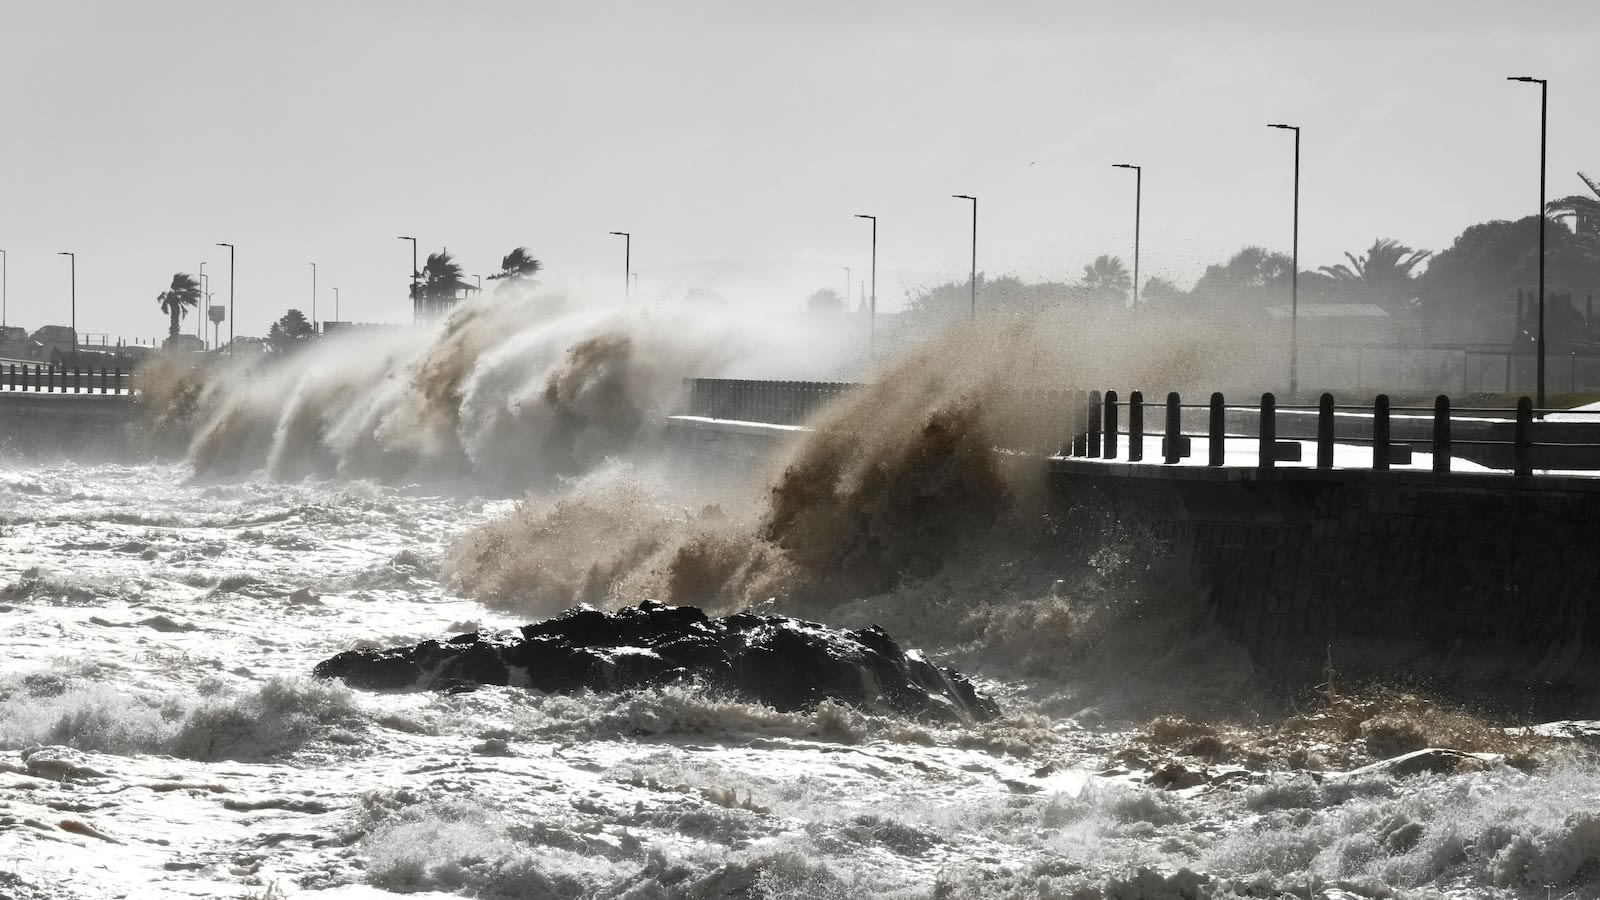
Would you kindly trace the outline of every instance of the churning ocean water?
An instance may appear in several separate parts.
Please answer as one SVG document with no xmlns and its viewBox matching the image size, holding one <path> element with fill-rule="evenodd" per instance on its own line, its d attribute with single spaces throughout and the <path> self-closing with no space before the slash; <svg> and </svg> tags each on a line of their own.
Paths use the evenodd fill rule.
<svg viewBox="0 0 1600 900">
<path fill-rule="evenodd" d="M 722 480 L 676 458 L 657 427 L 680 378 L 738 365 L 725 340 L 563 313 L 507 329 L 497 313 L 472 312 L 428 334 L 390 337 L 251 374 L 170 370 L 147 376 L 146 403 L 164 404 L 152 461 L 136 464 L 4 458 L 0 476 L 0 897 L 133 897 L 844 898 L 1589 897 L 1600 895 L 1600 775 L 1584 722 L 1515 729 L 1402 694 L 1325 698 L 1293 709 L 1196 607 L 1193 588 L 1149 558 L 1136 535 L 1053 533 L 1059 554 L 1032 538 L 1034 475 L 988 459 L 978 398 L 993 373 L 928 375 L 936 352 L 884 373 L 878 406 L 845 410 L 771 466 Z M 611 609 L 652 597 L 723 612 L 752 606 L 852 628 L 881 623 L 895 639 L 967 674 L 1003 708 L 994 722 L 932 723 L 831 703 L 789 714 L 685 685 L 630 693 L 549 695 L 513 688 L 377 694 L 311 678 L 313 665 L 340 651 L 516 627 L 581 602 Z M 1455 754 L 1409 752 L 1446 741 Z"/>
</svg>

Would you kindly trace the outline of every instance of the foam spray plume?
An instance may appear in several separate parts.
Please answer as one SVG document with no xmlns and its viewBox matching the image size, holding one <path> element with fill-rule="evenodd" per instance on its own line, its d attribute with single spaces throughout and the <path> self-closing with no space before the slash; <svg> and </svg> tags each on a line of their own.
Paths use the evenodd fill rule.
<svg viewBox="0 0 1600 900">
<path fill-rule="evenodd" d="M 447 320 L 421 328 L 352 333 L 331 337 L 282 361 L 218 364 L 199 371 L 159 358 L 138 373 L 150 449 L 171 451 L 182 445 L 199 477 L 265 470 L 275 478 L 372 477 L 390 481 L 470 477 L 516 491 L 589 471 L 609 459 L 651 445 L 686 376 L 720 373 L 752 357 L 778 369 L 807 356 L 790 348 L 807 347 L 811 360 L 834 358 L 829 332 L 761 323 L 692 307 L 632 313 L 579 307 L 558 296 L 541 293 L 522 297 L 501 296 L 462 304 Z"/>
</svg>

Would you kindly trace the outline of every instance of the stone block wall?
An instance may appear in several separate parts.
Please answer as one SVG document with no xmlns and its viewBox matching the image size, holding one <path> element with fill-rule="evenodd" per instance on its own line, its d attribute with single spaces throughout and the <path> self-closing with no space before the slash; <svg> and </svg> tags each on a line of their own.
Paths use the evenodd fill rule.
<svg viewBox="0 0 1600 900">
<path fill-rule="evenodd" d="M 1299 682 L 1316 683 L 1329 661 L 1344 678 L 1426 681 L 1500 693 L 1597 694 L 1600 680 L 1600 482 L 1583 479 L 1517 479 L 1507 476 L 1278 470 L 1264 473 L 1152 467 L 1129 468 L 1065 461 L 1055 469 L 1060 494 L 1112 510 L 1120 520 L 1139 524 L 1185 558 L 1192 574 L 1207 592 L 1218 621 L 1268 670 Z"/>
</svg>

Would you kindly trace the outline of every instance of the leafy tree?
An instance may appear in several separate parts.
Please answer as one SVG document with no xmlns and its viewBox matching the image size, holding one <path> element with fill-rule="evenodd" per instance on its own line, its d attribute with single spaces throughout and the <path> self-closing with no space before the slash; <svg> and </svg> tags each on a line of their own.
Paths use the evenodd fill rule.
<svg viewBox="0 0 1600 900">
<path fill-rule="evenodd" d="M 420 275 L 422 279 L 416 288 L 417 295 L 413 297 L 413 301 L 419 301 L 424 313 L 431 315 L 446 311 L 454 305 L 460 292 L 473 286 L 463 281 L 463 269 L 446 250 L 435 253 L 430 253 Z"/>
<path fill-rule="evenodd" d="M 1468 226 L 1455 240 L 1450 248 L 1436 254 L 1416 283 L 1424 319 L 1435 336 L 1457 340 L 1502 342 L 1510 339 L 1521 326 L 1516 320 L 1516 292 L 1536 292 L 1538 281 L 1538 218 L 1530 216 L 1513 222 L 1500 220 Z M 1546 300 L 1562 294 L 1581 296 L 1600 287 L 1600 236 L 1574 232 L 1559 222 L 1544 218 L 1546 250 Z"/>
<path fill-rule="evenodd" d="M 1132 282 L 1127 269 L 1120 258 L 1102 254 L 1089 264 L 1085 265 L 1082 286 L 1086 298 L 1093 302 L 1124 307 L 1132 287 Z"/>
<path fill-rule="evenodd" d="M 1159 309 L 1171 309 L 1180 306 L 1188 294 L 1170 280 L 1160 277 L 1150 277 L 1146 282 L 1140 294 L 1141 306 L 1148 304 Z"/>
<path fill-rule="evenodd" d="M 271 325 L 267 341 L 274 352 L 282 353 L 290 351 L 297 345 L 310 339 L 315 333 L 314 327 L 300 310 L 291 308 L 285 315 Z"/>
<path fill-rule="evenodd" d="M 1190 292 L 1195 304 L 1208 309 L 1255 313 L 1267 306 L 1289 301 L 1291 287 L 1292 259 L 1286 254 L 1270 252 L 1258 246 L 1250 246 L 1242 249 L 1224 264 L 1209 266 Z"/>
<path fill-rule="evenodd" d="M 505 280 L 505 286 L 519 286 L 526 282 L 531 282 L 536 274 L 543 269 L 543 264 L 524 247 L 518 247 L 502 258 L 501 269 L 499 273 L 488 276 L 490 280 Z M 459 266 L 456 273 L 459 277 Z"/>
<path fill-rule="evenodd" d="M 831 313 L 840 312 L 845 309 L 845 300 L 837 291 L 831 288 L 822 288 L 813 293 L 807 300 L 807 308 L 809 312 L 818 313 Z"/>
<path fill-rule="evenodd" d="M 173 276 L 170 288 L 157 296 L 161 310 L 170 317 L 168 343 L 177 340 L 180 329 L 180 319 L 188 314 L 189 308 L 198 307 L 201 297 L 200 284 L 194 276 L 184 273 L 177 273 Z"/>
<path fill-rule="evenodd" d="M 1399 309 L 1414 298 L 1414 269 L 1433 254 L 1429 251 L 1414 250 L 1392 239 L 1377 239 L 1369 250 L 1359 258 L 1348 251 L 1345 255 L 1349 263 L 1322 267 L 1318 270 L 1333 278 L 1339 291 L 1349 296 L 1393 310 Z"/>
</svg>

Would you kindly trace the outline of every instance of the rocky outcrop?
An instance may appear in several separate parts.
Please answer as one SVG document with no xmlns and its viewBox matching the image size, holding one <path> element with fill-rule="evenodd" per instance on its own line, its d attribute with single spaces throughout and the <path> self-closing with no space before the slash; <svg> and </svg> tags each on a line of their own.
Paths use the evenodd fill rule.
<svg viewBox="0 0 1600 900">
<path fill-rule="evenodd" d="M 609 614 L 587 607 L 573 608 L 552 619 L 522 627 L 520 638 L 476 632 L 399 648 L 347 651 L 316 665 L 315 676 L 340 679 L 354 687 L 379 690 L 440 689 L 479 685 L 508 685 L 552 692 L 587 690 L 612 692 L 689 682 L 784 711 L 803 711 L 829 699 L 866 709 L 940 720 L 986 720 L 998 714 L 998 707 L 953 670 L 929 663 L 916 651 L 904 651 L 877 626 L 847 632 L 796 619 L 743 612 L 713 620 L 696 608 L 647 602 Z"/>
</svg>

